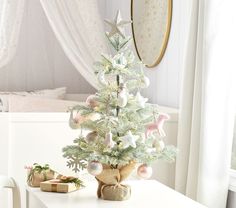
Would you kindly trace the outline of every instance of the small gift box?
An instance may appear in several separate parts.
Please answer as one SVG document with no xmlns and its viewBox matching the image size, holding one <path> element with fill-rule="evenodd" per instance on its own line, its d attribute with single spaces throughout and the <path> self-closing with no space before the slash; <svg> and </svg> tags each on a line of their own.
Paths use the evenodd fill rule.
<svg viewBox="0 0 236 208">
<path fill-rule="evenodd" d="M 43 182 L 40 183 L 40 187 L 41 191 L 52 192 L 66 193 L 78 190 L 79 188 L 83 186 L 82 181 L 77 178 L 73 177 L 60 176 L 62 177 L 59 179 L 55 179 Z"/>
<path fill-rule="evenodd" d="M 27 184 L 32 187 L 40 187 L 40 183 L 44 181 L 50 180 L 55 178 L 55 171 L 51 170 L 48 164 L 47 164 L 44 166 L 38 165 L 40 164 L 35 163 L 32 168 L 26 168 L 28 169 L 28 173 Z"/>
</svg>

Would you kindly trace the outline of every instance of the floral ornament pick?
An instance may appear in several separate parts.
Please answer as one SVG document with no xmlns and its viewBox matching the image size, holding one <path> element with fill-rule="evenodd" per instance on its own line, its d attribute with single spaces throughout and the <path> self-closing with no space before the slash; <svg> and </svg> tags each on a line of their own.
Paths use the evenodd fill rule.
<svg viewBox="0 0 236 208">
<path fill-rule="evenodd" d="M 130 21 L 128 21 L 122 20 L 120 12 L 120 10 L 118 10 L 118 11 L 114 20 L 115 21 L 105 20 L 105 22 L 111 26 L 111 30 L 108 34 L 108 37 L 111 37 L 118 33 L 120 35 L 124 38 L 125 38 L 125 36 L 123 26 L 128 24 L 132 22 Z"/>
<path fill-rule="evenodd" d="M 160 136 L 161 137 L 165 137 L 166 135 L 163 129 L 163 125 L 165 121 L 169 119 L 169 115 L 165 114 L 159 114 L 158 118 L 155 122 L 150 124 L 146 126 L 146 138 L 150 136 L 149 135 L 155 131 L 157 131 Z"/>
<path fill-rule="evenodd" d="M 114 147 L 115 143 L 112 139 L 112 134 L 110 130 L 105 136 L 105 140 L 104 143 L 107 147 L 112 148 Z"/>
<path fill-rule="evenodd" d="M 136 141 L 137 141 L 139 136 L 137 136 L 133 135 L 131 131 L 128 131 L 127 135 L 124 136 L 120 138 L 122 142 L 123 146 L 123 148 L 128 148 L 130 146 L 134 148 L 136 148 Z"/>
<path fill-rule="evenodd" d="M 139 107 L 144 108 L 145 106 L 145 104 L 148 100 L 148 98 L 145 98 L 141 96 L 140 92 L 137 92 L 136 96 L 135 97 L 135 101 L 137 102 L 138 106 L 141 106 Z"/>
</svg>

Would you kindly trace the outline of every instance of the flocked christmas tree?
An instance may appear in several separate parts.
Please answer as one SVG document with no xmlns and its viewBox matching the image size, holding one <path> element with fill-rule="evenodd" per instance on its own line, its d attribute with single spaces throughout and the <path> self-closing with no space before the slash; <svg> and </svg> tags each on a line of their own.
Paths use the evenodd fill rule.
<svg viewBox="0 0 236 208">
<path fill-rule="evenodd" d="M 71 128 L 79 130 L 80 134 L 78 138 L 74 140 L 74 144 L 63 148 L 64 157 L 68 159 L 68 166 L 76 172 L 85 168 L 93 175 L 97 175 L 101 173 L 103 169 L 102 164 L 106 164 L 112 169 L 116 169 L 117 167 L 126 165 L 132 162 L 141 164 L 138 170 L 138 175 L 144 178 L 150 177 L 152 171 L 149 166 L 151 162 L 159 159 L 163 159 L 169 161 L 173 161 L 177 150 L 172 146 L 165 146 L 164 141 L 165 133 L 163 129 L 164 121 L 170 117 L 160 112 L 157 105 L 147 104 L 148 99 L 143 97 L 140 92 L 142 88 L 147 88 L 149 85 L 149 79 L 144 75 L 143 68 L 143 64 L 139 61 L 137 61 L 133 53 L 129 48 L 129 44 L 132 38 L 126 36 L 124 32 L 124 25 L 130 24 L 130 21 L 125 21 L 121 19 L 120 12 L 118 12 L 114 21 L 105 20 L 111 27 L 111 31 L 106 33 L 107 38 L 114 49 L 114 55 L 101 54 L 101 61 L 95 63 L 95 73 L 100 87 L 97 93 L 88 97 L 86 101 L 86 105 L 79 105 L 75 106 L 71 109 L 70 124 Z"/>
</svg>

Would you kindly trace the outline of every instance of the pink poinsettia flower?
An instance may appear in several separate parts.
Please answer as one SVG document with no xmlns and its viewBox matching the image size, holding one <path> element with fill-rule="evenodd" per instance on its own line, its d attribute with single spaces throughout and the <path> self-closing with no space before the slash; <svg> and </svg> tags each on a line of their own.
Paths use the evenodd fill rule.
<svg viewBox="0 0 236 208">
<path fill-rule="evenodd" d="M 155 131 L 157 131 L 157 133 L 161 136 L 159 137 L 164 137 L 166 136 L 165 132 L 163 128 L 164 122 L 169 119 L 169 115 L 167 114 L 159 114 L 159 115 L 155 122 L 147 125 L 146 127 L 146 131 L 145 134 L 147 139 L 150 135 L 151 134 Z"/>
</svg>

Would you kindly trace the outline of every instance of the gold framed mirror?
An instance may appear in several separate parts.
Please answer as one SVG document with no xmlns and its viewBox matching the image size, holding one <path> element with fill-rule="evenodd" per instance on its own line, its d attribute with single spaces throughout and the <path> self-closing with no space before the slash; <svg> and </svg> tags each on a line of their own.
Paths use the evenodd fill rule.
<svg viewBox="0 0 236 208">
<path fill-rule="evenodd" d="M 136 51 L 139 58 L 148 68 L 152 68 L 158 65 L 161 61 L 165 53 L 167 46 L 169 38 L 171 28 L 172 14 L 172 0 L 131 0 L 131 10 L 132 30 L 133 38 Z"/>
</svg>

